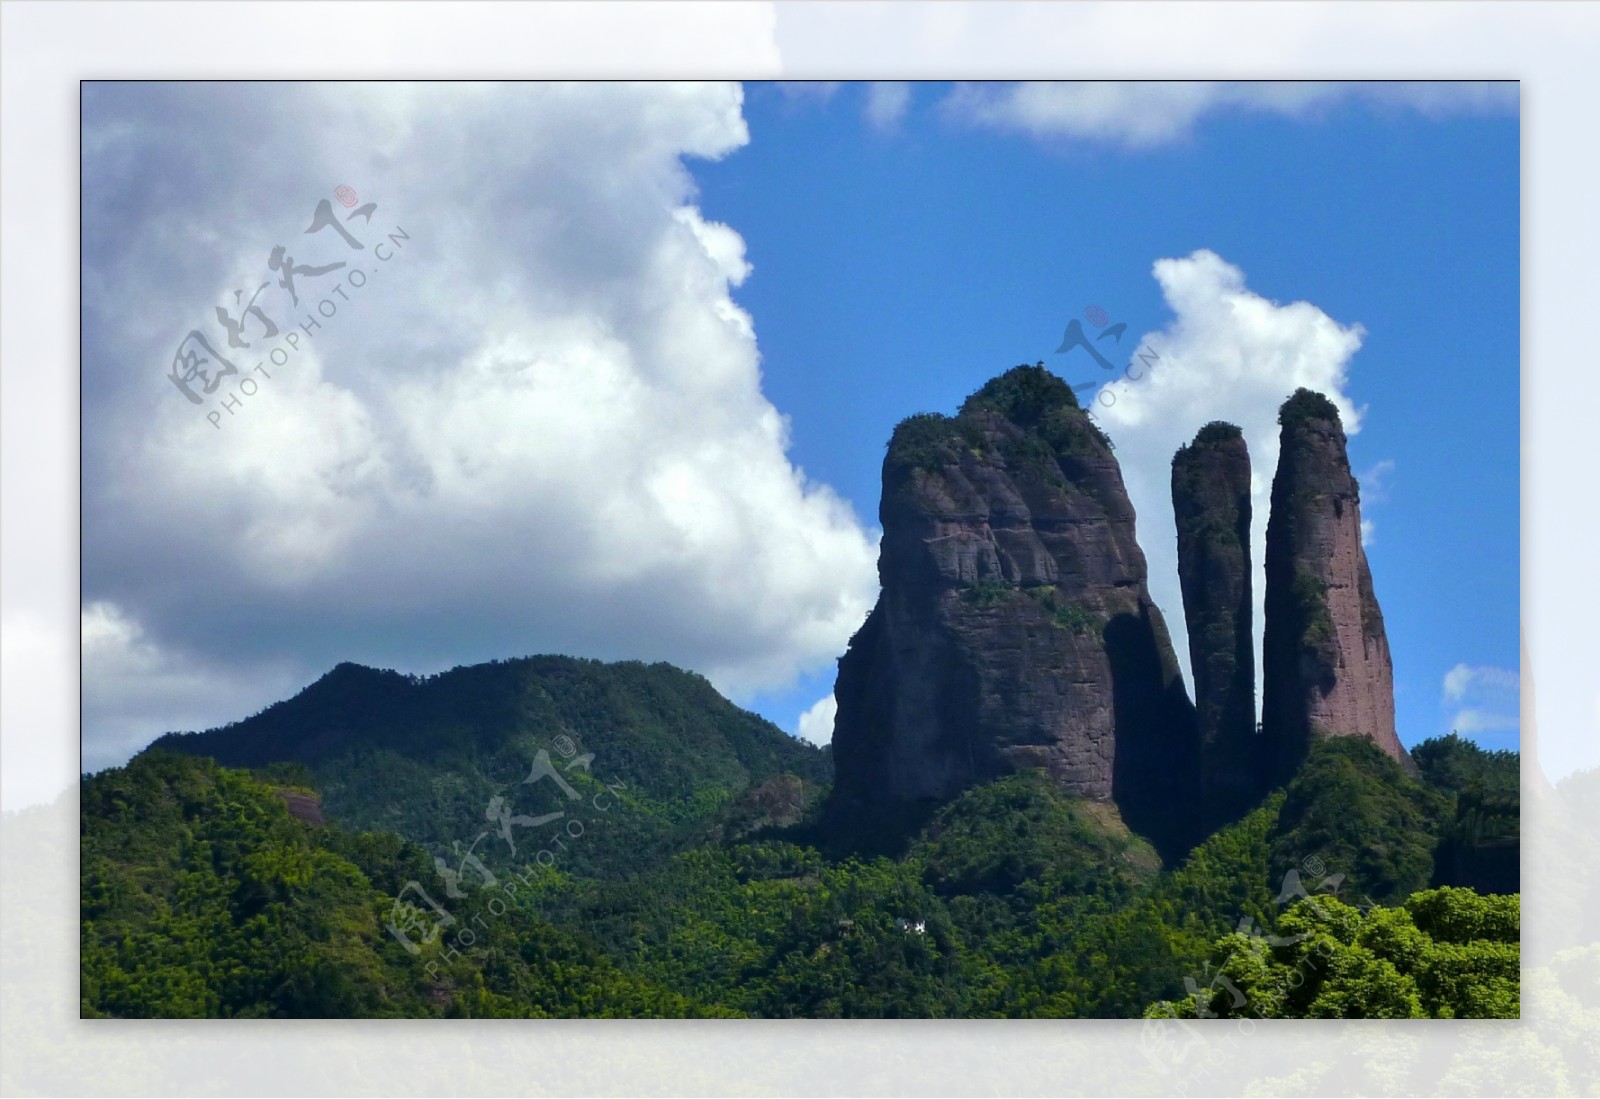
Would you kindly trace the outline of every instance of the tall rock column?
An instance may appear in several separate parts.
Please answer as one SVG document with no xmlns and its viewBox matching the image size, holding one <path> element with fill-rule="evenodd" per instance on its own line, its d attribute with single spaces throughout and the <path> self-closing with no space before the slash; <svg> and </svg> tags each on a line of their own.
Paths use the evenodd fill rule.
<svg viewBox="0 0 1600 1099">
<path fill-rule="evenodd" d="M 1064 791 L 1090 799 L 1115 800 L 1129 824 L 1171 850 L 1193 834 L 1196 811 L 1194 720 L 1164 621 L 1146 590 L 1146 560 L 1134 536 L 1134 513 L 1109 443 L 1078 406 L 1071 388 L 1040 366 L 1020 366 L 992 380 L 965 402 L 958 416 L 918 415 L 898 425 L 883 465 L 879 602 L 841 660 L 836 688 L 834 808 L 847 814 L 885 817 L 898 804 L 951 797 L 965 787 L 1025 768 L 1044 769 Z"/>
<path fill-rule="evenodd" d="M 1360 534 L 1359 488 L 1349 468 L 1346 437 L 1335 405 L 1323 395 L 1301 388 L 1280 409 L 1280 460 L 1273 484 L 1266 547 L 1265 633 L 1263 659 L 1263 729 L 1272 753 L 1274 778 L 1285 779 L 1302 760 L 1314 735 L 1365 735 L 1392 757 L 1411 766 L 1395 729 L 1392 664 L 1384 626 Z"/>
<path fill-rule="evenodd" d="M 1239 427 L 1215 421 L 1201 429 L 1192 443 L 1179 449 L 1172 463 L 1172 493 L 1177 532 L 1178 568 L 1188 632 L 1199 739 L 1201 797 L 1207 830 L 1243 816 L 1263 792 L 1266 770 L 1261 741 L 1256 732 L 1254 646 L 1252 615 L 1250 457 Z"/>
</svg>

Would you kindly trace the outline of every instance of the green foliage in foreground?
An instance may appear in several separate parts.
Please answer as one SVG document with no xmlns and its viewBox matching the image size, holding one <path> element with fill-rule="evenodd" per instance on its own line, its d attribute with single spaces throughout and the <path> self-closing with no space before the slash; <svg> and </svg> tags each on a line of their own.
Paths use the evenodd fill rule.
<svg viewBox="0 0 1600 1099">
<path fill-rule="evenodd" d="M 608 884 L 556 883 L 538 902 L 559 924 L 587 928 L 626 968 L 702 1002 L 757 1016 L 934 1017 L 1136 1014 L 1164 974 L 1180 973 L 1161 923 L 1162 905 L 1127 906 L 1159 876 L 1154 853 L 1102 807 L 1072 802 L 1036 775 L 1019 775 L 970 792 L 939 812 L 905 858 L 825 857 L 816 850 L 779 839 L 685 852 L 638 880 Z M 1219 927 L 1208 923 L 1201 947 Z M 1265 848 L 1257 841 L 1252 854 L 1264 860 Z"/>
<path fill-rule="evenodd" d="M 713 796 L 682 810 L 681 844 L 663 857 L 596 845 L 605 858 L 543 866 L 505 863 L 489 860 L 497 883 L 462 877 L 463 896 L 449 897 L 432 861 L 441 851 L 392 835 L 296 821 L 284 807 L 292 769 L 272 768 L 270 781 L 191 756 L 155 751 L 82 782 L 82 1012 L 87 1016 L 388 1016 L 1137 1017 L 1149 1011 L 1219 1010 L 1237 988 L 1255 1014 L 1499 1016 L 1517 1011 L 1517 898 L 1409 888 L 1398 907 L 1351 907 L 1428 875 L 1417 857 L 1449 782 L 1432 791 L 1369 758 L 1357 744 L 1320 742 L 1297 781 L 1166 868 L 1110 806 L 1070 799 L 1038 773 L 1021 773 L 969 791 L 931 814 L 892 858 L 811 845 L 817 824 L 783 828 L 808 799 L 801 779 L 777 777 L 732 800 Z M 388 931 L 397 895 L 419 882 L 455 921 L 413 955 Z M 612 812 L 590 814 L 584 844 L 633 816 L 656 819 L 665 804 L 643 791 L 621 788 Z M 567 776 L 588 800 L 600 781 L 578 771 Z M 1208 990 L 1209 1002 L 1185 999 L 1188 981 Z"/>
<path fill-rule="evenodd" d="M 421 847 L 391 835 L 350 833 L 293 820 L 276 788 L 203 759 L 155 751 L 82 783 L 81 1004 L 82 1016 L 157 1017 L 673 1016 L 705 1013 L 683 997 L 621 971 L 590 944 L 515 909 L 479 927 L 482 963 L 432 952 L 411 955 L 385 928 L 396 894 L 432 871 Z"/>
<path fill-rule="evenodd" d="M 1206 966 L 1209 983 L 1196 982 L 1189 998 L 1152 1004 L 1146 1017 L 1359 1018 L 1519 1018 L 1519 897 L 1481 896 L 1468 889 L 1444 887 L 1411 895 L 1403 907 L 1358 909 L 1329 896 L 1300 899 L 1278 920 L 1276 934 L 1231 933 L 1217 941 Z"/>
</svg>

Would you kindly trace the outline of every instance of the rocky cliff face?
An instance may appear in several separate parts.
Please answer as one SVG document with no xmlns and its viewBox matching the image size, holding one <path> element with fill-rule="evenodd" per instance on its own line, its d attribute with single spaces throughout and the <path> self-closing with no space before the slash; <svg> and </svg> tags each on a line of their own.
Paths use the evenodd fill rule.
<svg viewBox="0 0 1600 1099">
<path fill-rule="evenodd" d="M 1188 632 L 1199 738 L 1201 795 L 1207 828 L 1241 817 L 1259 798 L 1267 774 L 1256 726 L 1250 542 L 1250 458 L 1241 431 L 1233 425 L 1215 421 L 1200 430 L 1192 444 L 1179 449 L 1172 464 L 1172 491 L 1177 533 L 1178 568 Z"/>
<path fill-rule="evenodd" d="M 835 807 L 859 814 L 923 799 L 946 799 L 970 785 L 1025 768 L 1041 768 L 1065 791 L 1088 798 L 1116 800 L 1130 826 L 1159 841 L 1192 824 L 1197 799 L 1194 719 L 1161 614 L 1146 592 L 1146 560 L 1135 539 L 1135 516 L 1109 443 L 1079 408 L 1069 387 L 1040 367 L 1022 366 L 997 377 L 966 401 L 958 416 L 916 415 L 897 427 L 883 466 L 879 602 L 841 660 L 837 684 Z"/>
<path fill-rule="evenodd" d="M 1383 621 L 1360 536 L 1359 488 L 1350 472 L 1344 431 L 1334 404 L 1323 396 L 1301 388 L 1280 411 L 1281 443 L 1266 540 L 1266 583 L 1263 685 L 1263 725 L 1277 778 L 1287 778 L 1303 758 L 1311 738 L 1318 735 L 1359 735 L 1369 737 L 1385 752 L 1410 766 L 1395 730 L 1392 665 Z"/>
</svg>

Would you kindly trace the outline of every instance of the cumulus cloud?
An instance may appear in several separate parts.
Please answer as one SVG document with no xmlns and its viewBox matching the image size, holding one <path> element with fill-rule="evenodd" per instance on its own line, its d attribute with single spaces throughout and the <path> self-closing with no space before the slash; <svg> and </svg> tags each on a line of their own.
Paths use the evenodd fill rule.
<svg viewBox="0 0 1600 1099">
<path fill-rule="evenodd" d="M 1360 414 L 1347 393 L 1348 367 L 1365 334 L 1358 324 L 1342 325 L 1308 302 L 1281 304 L 1247 288 L 1244 272 L 1207 249 L 1184 258 L 1157 260 L 1152 271 L 1174 316 L 1164 328 L 1141 337 L 1125 372 L 1097 391 L 1090 406 L 1112 438 L 1137 515 L 1141 543 L 1149 561 L 1151 593 L 1167 618 L 1181 664 L 1190 669 L 1176 561 L 1175 524 L 1171 501 L 1171 463 L 1174 453 L 1208 422 L 1220 419 L 1240 426 L 1250 453 L 1254 619 L 1258 657 L 1263 622 L 1265 529 L 1278 453 L 1277 413 L 1284 400 L 1301 386 L 1326 394 L 1338 408 L 1347 433 L 1359 431 Z"/>
<path fill-rule="evenodd" d="M 892 130 L 906 114 L 911 104 L 912 93 L 909 83 L 884 81 L 868 83 L 866 93 L 865 116 L 869 124 L 875 129 L 882 131 Z"/>
<path fill-rule="evenodd" d="M 84 133 L 84 502 L 85 738 L 112 753 L 208 710 L 196 699 L 223 699 L 237 718 L 280 688 L 345 658 L 417 671 L 537 651 L 670 661 L 701 671 L 734 696 L 782 686 L 831 660 L 863 619 L 876 592 L 874 541 L 844 500 L 788 462 L 788 420 L 763 397 L 753 322 L 729 293 L 752 271 L 738 232 L 701 215 L 684 158 L 725 156 L 748 140 L 737 85 L 106 85 L 86 88 Z M 230 351 L 212 312 L 259 294 L 279 336 L 250 321 L 236 376 L 196 407 L 166 377 L 178 342 L 193 327 Z M 363 248 L 354 250 L 312 214 L 341 184 L 377 209 L 343 224 Z M 348 265 L 322 276 L 299 275 L 296 306 L 266 261 L 280 243 L 304 266 Z"/>
<path fill-rule="evenodd" d="M 1516 114 L 1519 102 L 1518 85 L 1510 82 L 1112 82 L 1078 81 L 957 85 L 942 104 L 947 115 L 967 124 L 1039 138 L 1066 138 L 1129 148 L 1150 148 L 1186 139 L 1204 116 L 1227 112 L 1250 112 L 1298 119 L 1318 116 L 1341 104 L 1360 103 L 1372 109 L 1415 112 L 1431 118 L 1457 114 Z"/>
<path fill-rule="evenodd" d="M 797 726 L 797 734 L 800 738 L 819 745 L 831 743 L 837 711 L 837 700 L 831 692 L 801 714 Z"/>
</svg>

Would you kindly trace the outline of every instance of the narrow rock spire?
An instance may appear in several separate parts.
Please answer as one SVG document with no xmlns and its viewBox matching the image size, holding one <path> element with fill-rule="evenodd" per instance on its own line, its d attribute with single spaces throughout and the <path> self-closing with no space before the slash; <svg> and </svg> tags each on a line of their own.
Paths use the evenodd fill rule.
<svg viewBox="0 0 1600 1099">
<path fill-rule="evenodd" d="M 1192 443 L 1179 449 L 1172 463 L 1172 493 L 1177 535 L 1178 568 L 1186 619 L 1198 726 L 1202 801 L 1207 830 L 1243 816 L 1263 793 L 1262 738 L 1257 736 L 1252 608 L 1250 458 L 1239 427 L 1215 421 L 1201 429 Z"/>
<path fill-rule="evenodd" d="M 1395 728 L 1392 663 L 1383 620 L 1361 538 L 1359 488 L 1349 468 L 1346 439 L 1336 406 L 1323 395 L 1301 388 L 1282 406 L 1280 456 L 1272 490 L 1271 514 L 1266 536 L 1266 583 L 1263 667 L 1263 731 L 1268 740 L 1274 778 L 1286 778 L 1303 758 L 1313 736 L 1356 735 L 1369 737 L 1385 752 L 1410 767 Z"/>
</svg>

